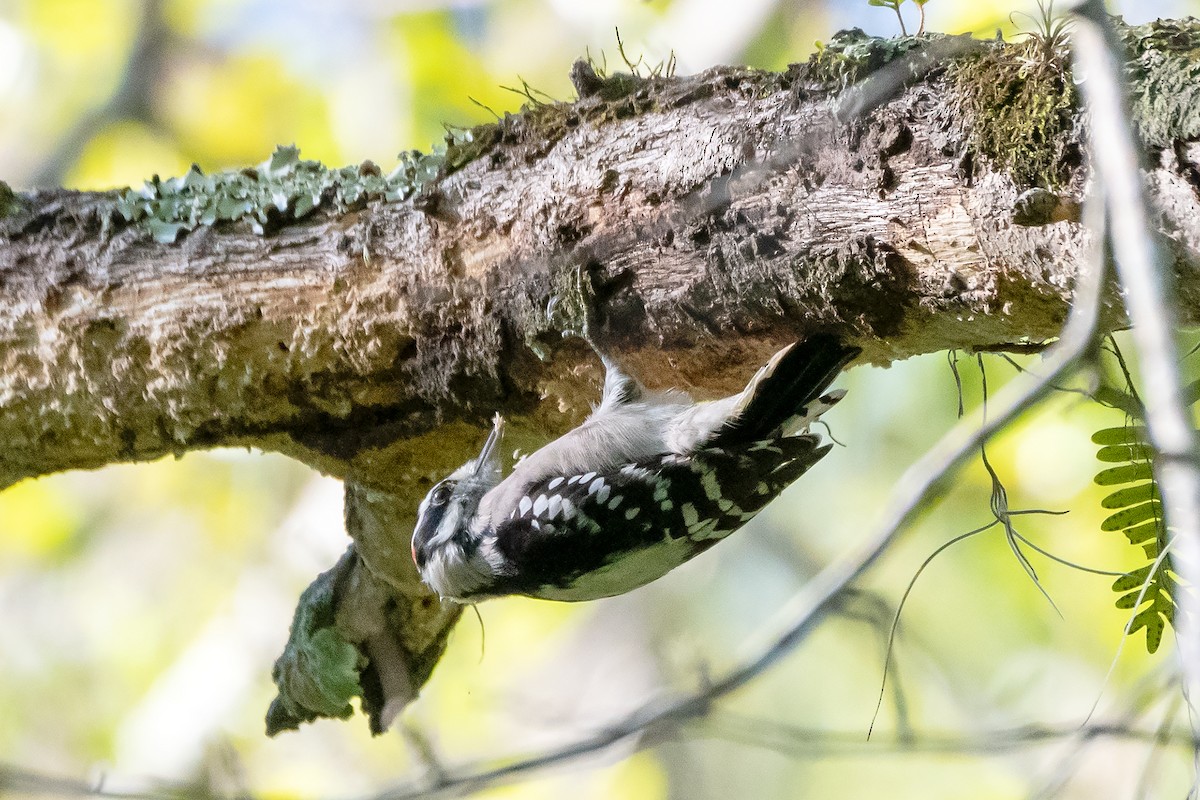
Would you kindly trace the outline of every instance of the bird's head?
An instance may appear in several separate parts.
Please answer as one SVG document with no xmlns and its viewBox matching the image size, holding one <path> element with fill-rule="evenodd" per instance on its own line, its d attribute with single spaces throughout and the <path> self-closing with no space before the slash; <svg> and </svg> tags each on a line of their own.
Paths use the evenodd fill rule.
<svg viewBox="0 0 1200 800">
<path fill-rule="evenodd" d="M 483 496 L 499 483 L 501 476 L 498 447 L 503 433 L 504 419 L 498 413 L 493 420 L 493 427 L 478 457 L 469 461 L 431 489 L 419 506 L 418 518 L 412 539 L 412 557 L 425 582 L 443 597 L 462 596 L 461 587 L 454 585 L 450 574 L 456 567 L 470 562 L 478 545 L 479 532 L 472 532 L 471 525 Z"/>
</svg>

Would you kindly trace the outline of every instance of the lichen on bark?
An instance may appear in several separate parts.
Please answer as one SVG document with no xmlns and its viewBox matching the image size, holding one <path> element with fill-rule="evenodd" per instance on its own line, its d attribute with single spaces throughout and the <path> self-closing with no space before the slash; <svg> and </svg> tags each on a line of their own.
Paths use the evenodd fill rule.
<svg viewBox="0 0 1200 800">
<path fill-rule="evenodd" d="M 433 481 L 477 451 L 487 419 L 497 410 L 509 417 L 510 444 L 528 450 L 583 419 L 603 374 L 586 344 L 561 334 L 581 327 L 581 278 L 597 303 L 595 336 L 630 370 L 658 388 L 675 385 L 703 396 L 732 392 L 781 345 L 816 330 L 838 333 L 864 348 L 864 360 L 882 363 L 940 349 L 1038 343 L 1058 334 L 1087 235 L 1077 221 L 1087 167 L 1072 151 L 1079 127 L 1069 84 L 1028 64 L 1028 45 L 979 42 L 952 62 L 905 75 L 857 117 L 838 116 L 845 83 L 908 64 L 929 39 L 883 41 L 848 33 L 809 62 L 778 74 L 724 66 L 686 77 L 600 75 L 584 61 L 572 72 L 581 97 L 574 103 L 541 103 L 455 138 L 403 193 L 390 196 L 374 169 L 327 170 L 288 153 L 242 189 L 279 170 L 281 201 L 267 191 L 240 212 L 205 216 L 221 178 L 194 173 L 157 184 L 153 197 L 47 192 L 17 196 L 18 207 L 0 220 L 0 486 L 27 476 L 218 446 L 252 446 L 285 453 L 347 481 L 347 513 L 359 574 L 319 623 L 298 628 L 325 655 L 349 652 L 329 641 L 352 643 L 367 711 L 382 721 L 391 698 L 410 698 L 433 669 L 458 610 L 442 606 L 420 585 L 407 550 L 415 507 Z M 1154 141 L 1175 145 L 1145 171 L 1184 286 L 1188 320 L 1199 319 L 1200 212 L 1192 115 L 1184 112 L 1153 122 Z M 1137 55 L 1150 86 L 1171 85 L 1183 73 Z M 1141 42 L 1185 44 L 1169 58 L 1196 61 L 1188 37 L 1158 31 Z M 311 711 L 344 711 L 342 684 Z M 141 221 L 183 226 L 154 237 Z M 303 668 L 302 647 L 282 669 Z M 303 704 L 288 711 L 292 720 L 307 719 Z"/>
</svg>

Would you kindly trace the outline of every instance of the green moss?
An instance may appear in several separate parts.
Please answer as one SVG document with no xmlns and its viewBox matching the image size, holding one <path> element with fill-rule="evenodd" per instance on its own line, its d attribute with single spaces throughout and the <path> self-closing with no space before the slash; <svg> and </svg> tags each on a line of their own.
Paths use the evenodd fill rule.
<svg viewBox="0 0 1200 800">
<path fill-rule="evenodd" d="M 20 210 L 21 206 L 20 202 L 11 188 L 7 183 L 0 181 L 0 220 Z"/>
<path fill-rule="evenodd" d="M 1030 36 L 1023 43 L 988 47 L 972 56 L 951 63 L 948 68 L 961 118 L 971 122 L 968 140 L 973 149 L 1008 171 L 1018 186 L 1053 188 L 1064 182 L 1078 162 L 1075 128 L 1078 108 L 1078 96 L 1062 51 L 1047 47 L 1042 37 Z"/>
<path fill-rule="evenodd" d="M 1126 72 L 1132 116 L 1143 140 L 1148 146 L 1163 147 L 1177 139 L 1194 140 L 1200 137 L 1200 21 L 1194 18 L 1177 20 L 1161 20 L 1138 26 L 1116 25 L 1117 32 L 1127 50 Z"/>
<path fill-rule="evenodd" d="M 447 173 L 453 172 L 474 161 L 493 148 L 500 140 L 499 127 L 495 124 L 483 124 L 463 131 L 458 135 L 448 138 L 445 154 L 445 169 Z"/>
<path fill-rule="evenodd" d="M 387 176 L 372 162 L 333 170 L 317 162 L 301 160 L 297 147 L 278 147 L 271 157 L 256 168 L 206 175 L 195 165 L 184 176 L 163 180 L 156 176 L 139 189 L 125 190 L 116 201 L 116 212 L 126 221 L 144 227 L 157 241 L 168 243 L 175 241 L 180 232 L 223 222 L 247 221 L 258 234 L 303 218 L 322 206 L 340 213 L 363 206 L 369 200 L 399 201 L 413 194 L 421 185 L 437 176 L 445 163 L 445 150 L 423 155 L 415 151 L 401 155 L 400 164 Z"/>
<path fill-rule="evenodd" d="M 817 50 L 801 68 L 805 70 L 808 80 L 825 84 L 835 89 L 843 89 L 861 80 L 896 59 L 926 43 L 931 37 L 902 37 L 886 39 L 867 35 L 859 27 L 837 32 L 827 43 L 817 42 Z"/>
</svg>

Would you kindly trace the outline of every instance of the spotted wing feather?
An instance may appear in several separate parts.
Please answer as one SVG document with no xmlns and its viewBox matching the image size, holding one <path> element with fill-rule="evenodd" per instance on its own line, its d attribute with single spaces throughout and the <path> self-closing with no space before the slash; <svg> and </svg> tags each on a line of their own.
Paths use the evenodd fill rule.
<svg viewBox="0 0 1200 800">
<path fill-rule="evenodd" d="M 654 580 L 741 527 L 830 450 L 811 434 L 738 444 L 723 448 L 707 448 L 685 455 L 665 454 L 604 473 L 550 477 L 531 486 L 510 517 L 496 526 L 496 548 L 515 569 L 492 588 L 497 593 L 516 593 L 563 600 L 587 600 L 621 593 Z"/>
</svg>

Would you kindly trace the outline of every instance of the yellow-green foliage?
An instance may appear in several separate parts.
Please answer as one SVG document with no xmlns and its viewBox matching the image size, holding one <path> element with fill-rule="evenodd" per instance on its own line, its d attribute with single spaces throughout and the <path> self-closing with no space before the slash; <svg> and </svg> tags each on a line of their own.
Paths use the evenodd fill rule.
<svg viewBox="0 0 1200 800">
<path fill-rule="evenodd" d="M 1175 605 L 1173 598 L 1175 583 L 1169 571 L 1169 559 L 1164 552 L 1168 536 L 1157 485 L 1153 478 L 1152 461 L 1153 454 L 1144 426 L 1127 425 L 1097 431 L 1092 438 L 1094 443 L 1101 446 L 1097 454 L 1098 461 L 1117 465 L 1100 471 L 1095 477 L 1097 485 L 1118 487 L 1103 499 L 1102 507 L 1115 511 L 1102 522 L 1101 531 L 1123 533 L 1131 544 L 1142 548 L 1149 563 L 1116 579 L 1112 589 L 1119 594 L 1116 605 L 1120 609 L 1142 608 L 1132 617 L 1129 634 L 1145 628 L 1147 650 L 1152 654 L 1158 649 L 1167 625 L 1173 624 Z"/>
</svg>

